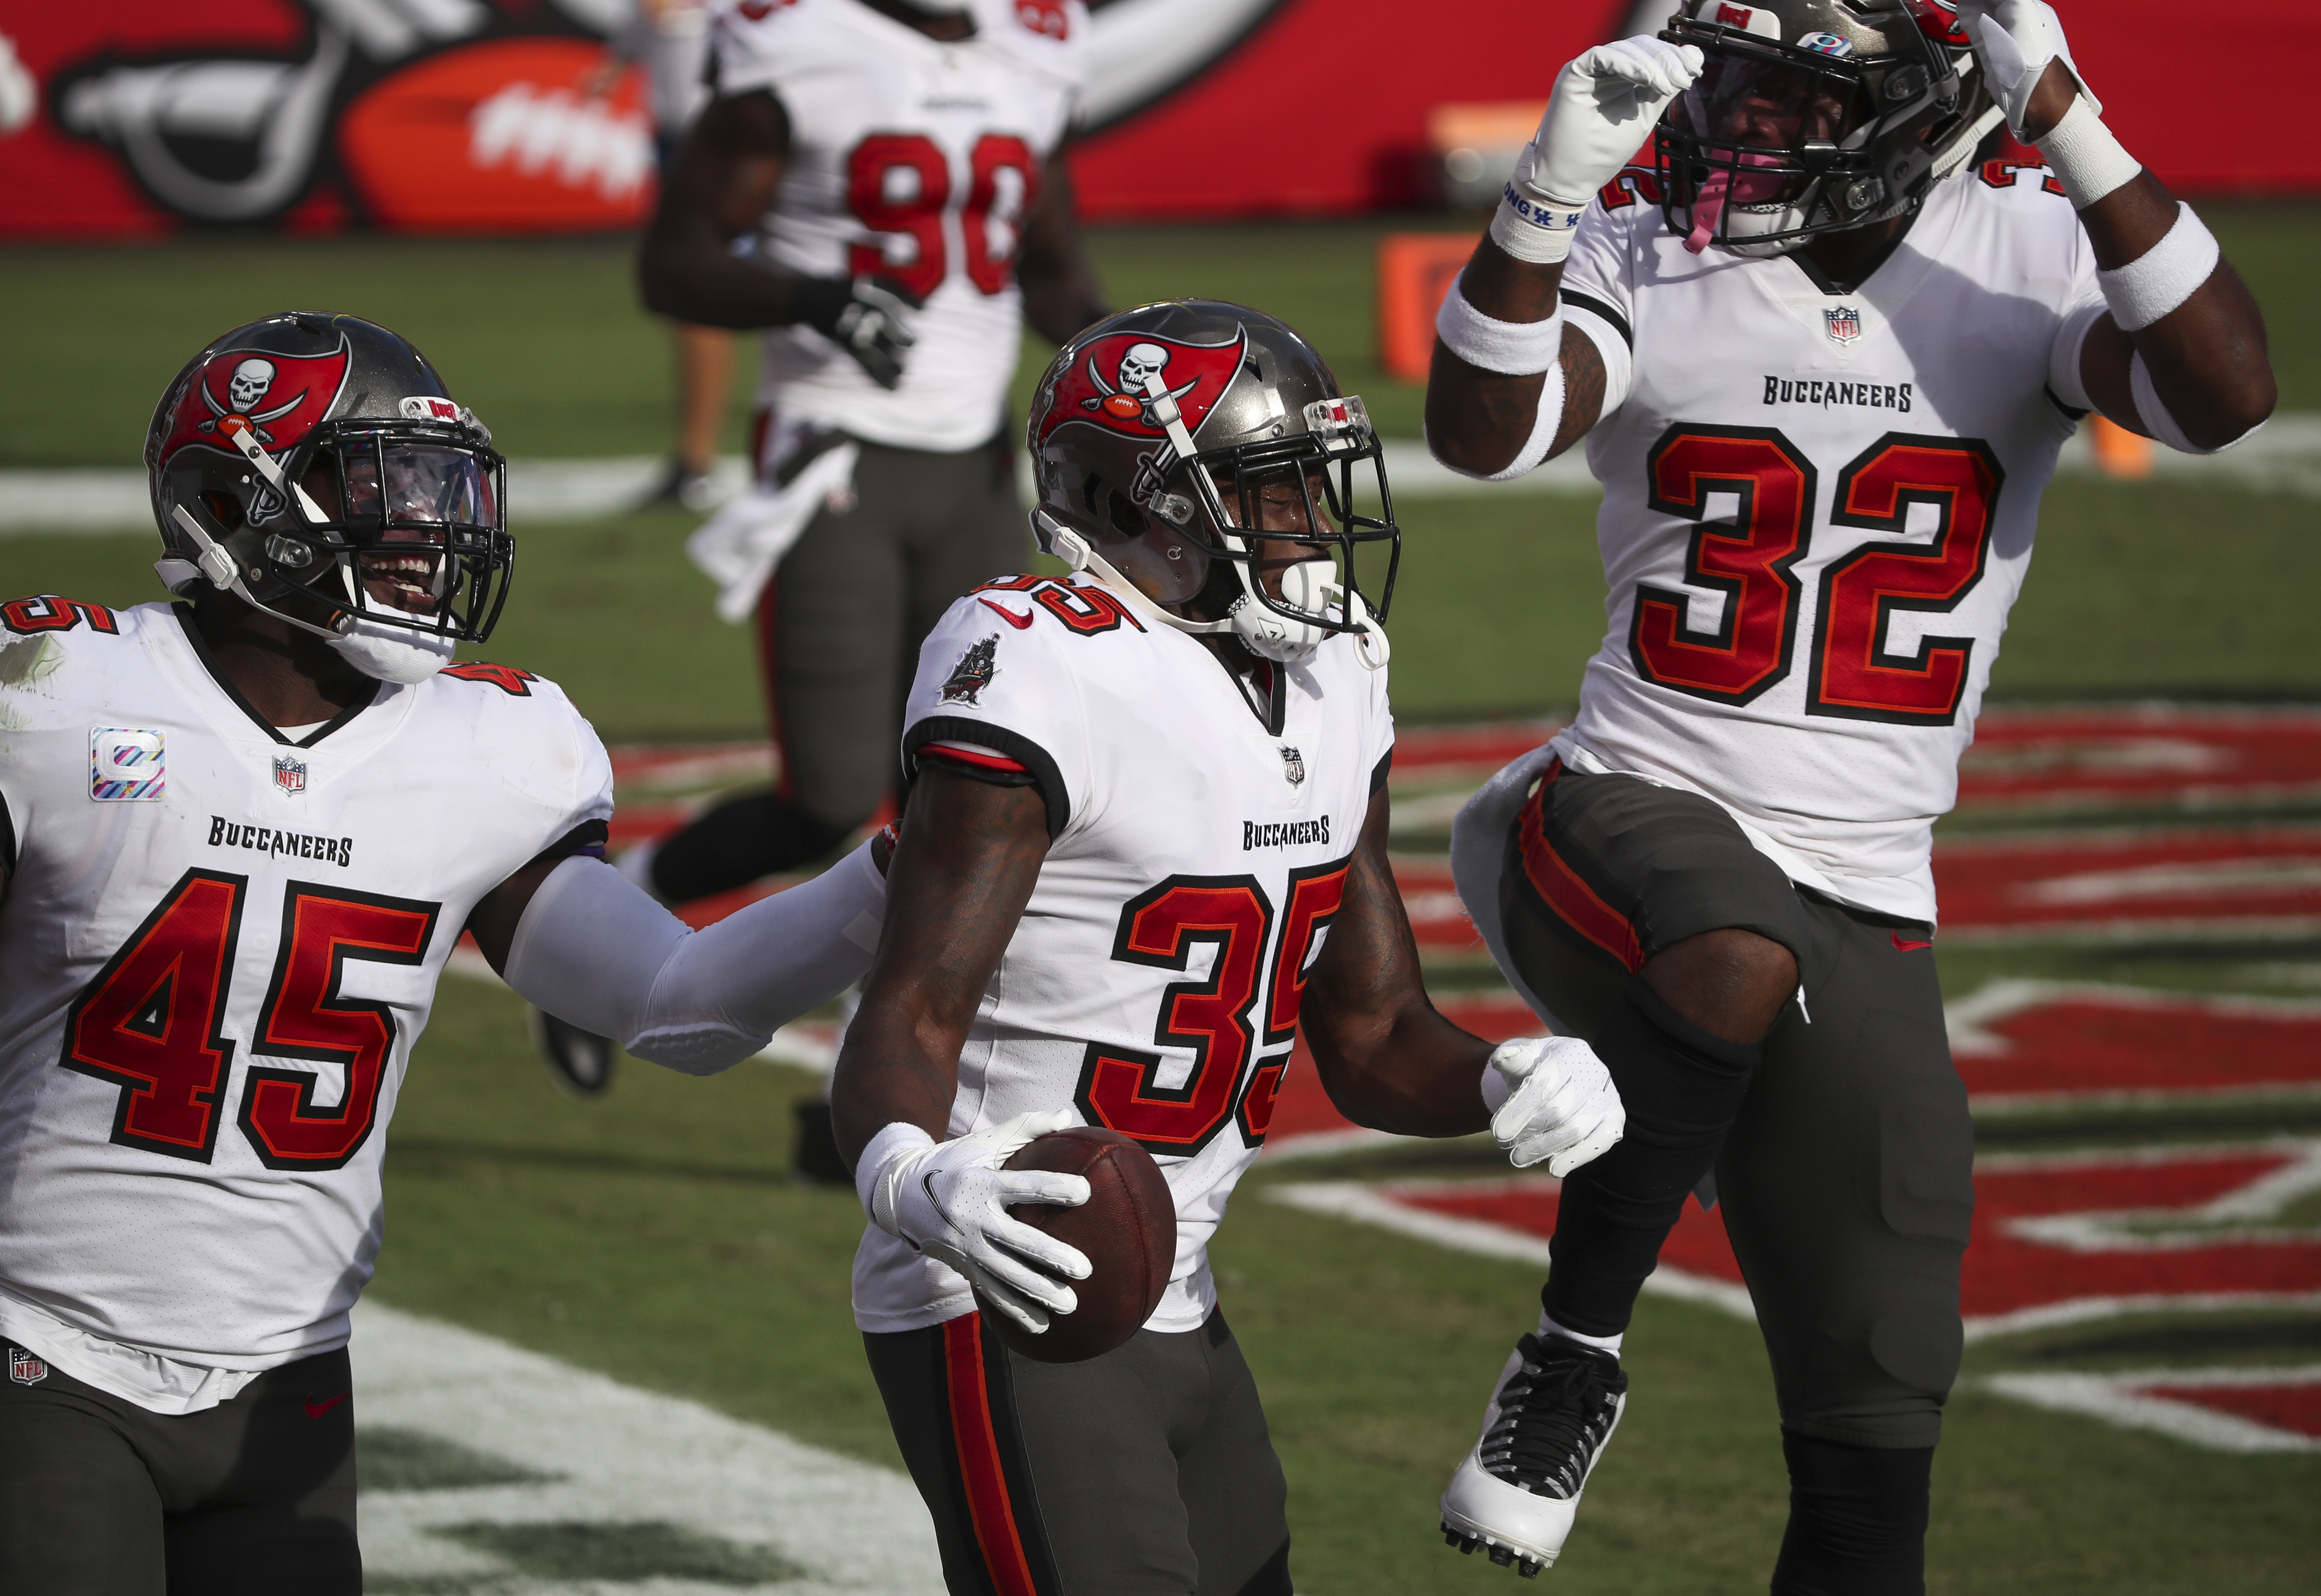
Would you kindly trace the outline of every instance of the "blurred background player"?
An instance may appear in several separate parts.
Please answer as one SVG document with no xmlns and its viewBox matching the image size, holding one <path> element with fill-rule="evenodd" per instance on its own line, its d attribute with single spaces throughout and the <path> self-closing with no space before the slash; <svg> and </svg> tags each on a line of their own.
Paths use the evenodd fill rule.
<svg viewBox="0 0 2321 1596">
<path fill-rule="evenodd" d="M 1010 0 L 802 0 L 775 5 L 749 1 L 714 14 L 709 74 L 715 93 L 675 162 L 640 260 L 647 305 L 696 324 L 767 330 L 753 458 L 759 490 L 705 532 L 730 619 L 755 611 L 778 772 L 777 789 L 719 804 L 676 835 L 631 854 L 623 867 L 665 902 L 696 899 L 818 859 L 871 816 L 894 783 L 901 703 L 920 639 L 952 600 L 980 579 L 1021 569 L 1028 551 L 1005 402 L 1025 323 L 1059 342 L 1106 311 L 1076 231 L 1062 146 L 1084 82 L 1087 14 L 1078 1 L 1024 5 Z"/>
<path fill-rule="evenodd" d="M 1360 555 L 1398 546 L 1378 438 L 1315 351 L 1279 321 L 1237 306 L 1190 299 L 1126 311 L 1065 345 L 1042 377 L 1031 419 L 1043 547 L 1076 569 L 1071 581 L 1014 576 L 956 602 L 926 643 L 912 691 L 904 758 L 918 769 L 893 867 L 894 910 L 838 1069 L 833 1102 L 869 1220 L 854 1265 L 854 1312 L 898 1444 L 935 1523 L 950 1591 L 1099 1592 L 1111 1596 L 1288 1596 L 1286 1488 L 1250 1371 L 1222 1313 L 1206 1252 L 1233 1187 L 1259 1153 L 1300 1025 L 1333 1099 L 1361 1124 L 1431 1137 L 1495 1129 L 1521 1159 L 1570 1169 L 1617 1139 L 1619 1106 L 1600 1062 L 1569 1037 L 1490 1044 L 1450 1024 L 1429 1003 L 1387 850 L 1392 743 L 1385 634 L 1355 579 Z M 1036 1135 L 1085 1122 L 1132 1137 L 1158 1160 L 1176 1205 L 1175 1263 L 1157 1310 L 1124 1345 L 1079 1362 L 1047 1363 L 1005 1343 L 987 1314 L 1044 1336 L 1091 1272 L 1087 1256 L 1008 1215 L 1008 1204 L 1088 1201 L 1083 1177 L 1002 1169 Z M 1184 979 L 1204 949 L 1213 974 Z"/>
<path fill-rule="evenodd" d="M 1453 866 L 1509 977 L 1602 1054 L 1625 1099 L 1627 1138 L 1563 1186 L 1538 1330 L 1521 1338 L 1442 1507 L 1452 1542 L 1536 1571 L 1561 1550 L 1581 1491 L 1625 1404 L 1618 1352 L 1637 1294 L 1688 1193 L 1717 1197 L 1773 1362 L 1792 1501 L 1772 1590 L 1871 1596 L 1921 1591 L 1931 1461 L 1961 1354 L 1960 1266 L 1974 1199 L 1967 1097 L 1951 1061 L 1934 965 L 1931 825 L 1956 799 L 1957 768 L 2032 548 L 2040 497 L 2075 423 L 2092 409 L 2181 451 L 2216 452 L 2262 424 L 2276 395 L 2257 306 L 2203 224 L 2119 146 L 2075 72 L 2055 14 L 2040 1 L 1688 0 L 1666 32 L 1591 50 L 1566 67 L 1489 232 L 1443 306 L 1428 396 L 1428 438 L 1445 464 L 1493 480 L 1520 475 L 1583 435 L 1606 495 L 1599 520 L 1611 627 L 1585 676 L 1577 723 L 1496 780 L 1461 818 Z M 2002 118 L 2054 171 L 1967 164 Z M 1619 174 L 1657 118 L 1658 173 Z"/>
<path fill-rule="evenodd" d="M 607 63 L 588 86 L 594 94 L 606 94 L 631 63 L 642 63 L 647 75 L 657 167 L 666 178 L 686 132 L 709 97 L 705 79 L 709 9 L 707 0 L 635 0 L 635 14 L 609 41 Z M 678 360 L 678 434 L 676 450 L 666 474 L 642 502 L 673 502 L 693 510 L 706 510 L 712 499 L 719 436 L 733 372 L 734 336 L 724 328 L 674 323 Z"/>
<path fill-rule="evenodd" d="M 142 1596 L 264 1590 L 351 1596 L 360 1591 L 349 1316 L 381 1248 L 385 1129 L 462 927 L 516 992 L 652 1060 L 695 1075 L 727 1069 L 864 971 L 885 895 L 869 847 L 810 882 L 696 934 L 603 863 L 613 770 L 596 734 L 554 683 L 505 665 L 451 663 L 456 644 L 488 637 L 505 605 L 515 541 L 504 528 L 504 465 L 484 428 L 409 342 L 366 320 L 301 312 L 241 326 L 203 349 L 169 384 L 148 426 L 146 473 L 165 553 L 154 569 L 180 601 L 117 610 L 55 597 L 15 601 L 0 621 L 0 1327 L 11 1377 L 0 1389 L 0 1588 L 14 1596 Z"/>
</svg>

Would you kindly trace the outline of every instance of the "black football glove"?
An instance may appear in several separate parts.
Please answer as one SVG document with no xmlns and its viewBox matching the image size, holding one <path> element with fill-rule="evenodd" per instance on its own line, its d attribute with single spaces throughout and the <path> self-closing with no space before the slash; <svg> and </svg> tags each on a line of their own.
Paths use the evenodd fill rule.
<svg viewBox="0 0 2321 1596">
<path fill-rule="evenodd" d="M 909 323 L 919 304 L 900 291 L 870 279 L 815 279 L 799 284 L 800 321 L 820 332 L 851 355 L 875 382 L 890 390 L 901 381 L 905 354 L 916 340 Z"/>
</svg>

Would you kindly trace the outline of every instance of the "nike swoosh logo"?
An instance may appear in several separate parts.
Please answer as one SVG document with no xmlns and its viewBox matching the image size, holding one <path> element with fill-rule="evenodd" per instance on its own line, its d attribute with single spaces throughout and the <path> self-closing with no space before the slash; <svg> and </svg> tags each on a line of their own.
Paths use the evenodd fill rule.
<svg viewBox="0 0 2321 1596">
<path fill-rule="evenodd" d="M 350 1397 L 350 1389 L 320 1400 L 310 1396 L 305 1399 L 304 1404 L 306 1414 L 311 1419 L 320 1419 Z"/>
<path fill-rule="evenodd" d="M 1897 931 L 1890 934 L 1892 944 L 1897 951 L 1906 953 L 1931 948 L 1934 944 L 1930 941 L 1905 941 Z"/>
<path fill-rule="evenodd" d="M 1031 625 L 1034 617 L 1029 611 L 1020 616 L 987 598 L 978 600 L 1016 629 L 1026 629 Z"/>
</svg>

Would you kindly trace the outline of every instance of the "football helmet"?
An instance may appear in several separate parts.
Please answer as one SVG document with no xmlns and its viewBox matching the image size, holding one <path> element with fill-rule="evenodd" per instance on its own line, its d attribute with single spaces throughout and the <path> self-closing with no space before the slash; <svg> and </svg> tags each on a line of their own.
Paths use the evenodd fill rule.
<svg viewBox="0 0 2321 1596">
<path fill-rule="evenodd" d="M 451 399 L 440 375 L 414 346 L 386 328 L 351 316 L 300 311 L 267 317 L 217 337 L 177 374 L 151 417 L 145 450 L 150 491 L 165 552 L 155 570 L 174 595 L 188 597 L 203 581 L 327 641 L 371 674 L 414 681 L 450 659 L 457 643 L 487 638 L 505 600 L 514 547 L 504 524 L 505 462 L 473 414 Z"/>
<path fill-rule="evenodd" d="M 1697 253 L 1712 243 L 1745 257 L 1789 253 L 1814 236 L 1883 221 L 1916 209 L 1934 184 L 1961 167 L 2001 117 L 1976 69 L 1971 41 L 1950 0 L 1685 0 L 1660 37 L 1699 48 L 1706 60 L 1698 79 L 1670 101 L 1654 132 L 1655 157 L 1667 224 Z"/>
<path fill-rule="evenodd" d="M 1042 550 L 1118 588 L 1146 616 L 1188 634 L 1233 634 L 1262 658 L 1294 662 L 1335 633 L 1357 635 L 1364 662 L 1377 669 L 1388 654 L 1382 624 L 1390 604 L 1401 547 L 1379 442 L 1359 397 L 1343 394 L 1322 356 L 1276 317 L 1227 302 L 1191 299 L 1157 303 L 1117 314 L 1084 330 L 1059 351 L 1038 383 L 1026 432 L 1038 488 L 1033 524 Z M 1375 601 L 1361 590 L 1356 556 L 1364 544 L 1386 545 Z M 1280 592 L 1272 591 L 1264 567 L 1279 563 L 1282 541 L 1307 551 L 1280 571 Z"/>
</svg>

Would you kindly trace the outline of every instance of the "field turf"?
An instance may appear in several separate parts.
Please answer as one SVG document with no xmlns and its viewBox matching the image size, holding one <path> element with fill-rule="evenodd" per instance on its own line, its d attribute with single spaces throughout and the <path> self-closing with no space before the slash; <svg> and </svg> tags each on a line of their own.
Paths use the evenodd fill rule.
<svg viewBox="0 0 2321 1596">
<path fill-rule="evenodd" d="M 391 1221 L 378 1296 L 867 1458 L 895 1458 L 845 1309 L 845 1269 L 861 1223 L 851 1195 L 788 1180 L 789 1103 L 808 1087 L 795 1071 L 753 1066 L 700 1082 L 628 1064 L 609 1102 L 577 1105 L 554 1094 L 527 1051 L 519 1005 L 496 988 L 448 980 L 402 1099 L 387 1164 Z M 667 438 L 668 351 L 660 330 L 633 309 L 623 246 L 607 243 L 199 242 L 159 248 L 0 251 L 20 376 L 0 405 L 0 468 L 132 465 L 153 397 L 200 340 L 253 314 L 295 305 L 352 309 L 411 333 L 518 456 L 649 454 Z M 1447 1553 L 1434 1532 L 1433 1501 L 1538 1285 L 1530 1267 L 1452 1254 L 1266 1201 L 1279 1180 L 1484 1172 L 1478 1149 L 1461 1145 L 1257 1170 L 1215 1249 L 1227 1309 L 1258 1371 L 1291 1482 L 1299 1587 L 1325 1596 L 1510 1588 L 1511 1574 Z M 2321 1469 L 2311 1456 L 2230 1456 L 1967 1391 L 1957 1397 L 1938 1467 L 1928 1577 L 1938 1592 L 2289 1592 L 2321 1583 Z M 2047 496 L 2039 554 L 1995 676 L 1993 699 L 2321 700 L 2310 610 L 2316 506 L 2292 497 L 2064 480 Z M 1785 1510 L 1770 1386 L 1754 1332 L 1708 1309 L 1648 1297 L 1627 1355 L 1637 1393 L 1553 1585 L 1572 1593 L 1761 1590 Z M 716 625 L 679 545 L 691 518 L 652 513 L 524 532 L 514 605 L 486 653 L 561 679 L 613 742 L 750 736 L 761 724 L 746 633 Z M 1576 498 L 1412 502 L 1405 592 L 1395 614 L 1397 707 L 1411 721 L 1470 718 L 1568 706 L 1603 624 L 1589 504 Z M 1372 356 L 1371 256 L 1383 223 L 1100 232 L 1093 244 L 1115 298 L 1209 292 L 1274 308 L 1310 332 L 1394 436 L 1417 434 L 1418 390 L 1385 380 Z M 2062 944 L 1942 953 L 1946 990 L 1960 996 L 2002 974 L 2273 992 L 2279 971 L 2321 970 L 2321 945 L 2205 944 L 2182 949 Z M 2321 316 L 2301 279 L 2321 236 L 2321 208 L 2203 207 L 2271 313 L 2286 407 L 2321 410 Z M 0 587 L 124 604 L 156 596 L 143 537 L 0 537 Z M 2315 1361 L 2321 1318 L 2245 1315 L 2245 1358 Z M 1969 1373 L 2107 1354 L 2052 1335 L 1973 1348 Z M 2117 1123 L 2053 1133 L 2067 1146 L 2121 1135 Z M 2273 1114 L 2266 1128 L 2314 1133 L 2310 1109 Z"/>
</svg>

